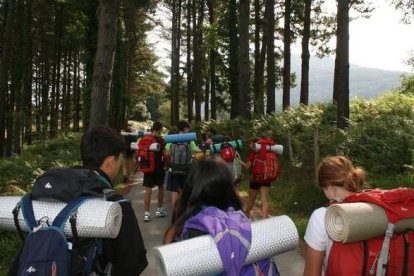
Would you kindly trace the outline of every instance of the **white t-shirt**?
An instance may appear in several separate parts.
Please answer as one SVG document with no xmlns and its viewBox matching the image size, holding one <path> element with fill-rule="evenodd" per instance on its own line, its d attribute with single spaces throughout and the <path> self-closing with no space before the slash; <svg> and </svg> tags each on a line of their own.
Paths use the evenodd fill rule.
<svg viewBox="0 0 414 276">
<path fill-rule="evenodd" d="M 315 250 L 320 251 L 325 251 L 325 254 L 323 262 L 322 273 L 321 275 L 324 275 L 326 270 L 329 253 L 331 249 L 333 242 L 329 237 L 326 231 L 325 226 L 324 220 L 326 211 L 326 207 L 322 207 L 315 210 L 312 214 L 308 222 L 304 239 L 309 247 Z"/>
</svg>

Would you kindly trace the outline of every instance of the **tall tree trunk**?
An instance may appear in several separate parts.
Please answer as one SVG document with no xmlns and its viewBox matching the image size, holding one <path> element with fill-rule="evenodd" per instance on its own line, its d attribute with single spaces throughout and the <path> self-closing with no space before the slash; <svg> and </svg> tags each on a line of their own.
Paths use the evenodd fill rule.
<svg viewBox="0 0 414 276">
<path fill-rule="evenodd" d="M 68 76 L 68 59 L 69 51 L 67 47 L 66 48 L 64 52 L 63 63 L 62 89 L 61 110 L 61 116 L 60 127 L 62 131 L 65 131 L 67 107 L 67 100 L 68 92 L 67 88 Z"/>
<path fill-rule="evenodd" d="M 309 105 L 309 63 L 310 59 L 309 46 L 310 35 L 311 15 L 311 10 L 312 0 L 305 0 L 304 19 L 304 25 L 302 39 L 302 52 L 301 57 L 302 61 L 301 70 L 301 82 L 300 99 L 300 103 L 305 105 Z"/>
<path fill-rule="evenodd" d="M 262 62 L 261 57 L 261 42 L 260 44 L 261 38 L 262 23 L 261 16 L 261 5 L 260 0 L 255 0 L 254 3 L 255 24 L 254 49 L 254 78 L 253 82 L 254 92 L 253 104 L 254 108 L 254 114 L 264 114 L 264 110 L 263 87 L 263 75 L 264 73 L 262 65 L 264 66 L 264 62 Z M 267 43 L 262 43 L 264 47 Z"/>
<path fill-rule="evenodd" d="M 14 121 L 13 132 L 13 139 L 12 152 L 19 155 L 22 153 L 23 141 L 23 108 L 24 104 L 23 97 L 23 89 L 24 73 L 28 65 L 25 62 L 25 51 L 26 47 L 25 42 L 27 42 L 25 29 L 25 25 L 20 22 L 16 23 L 16 19 L 14 28 L 16 33 L 20 34 L 22 35 L 16 36 L 14 51 L 20 54 L 14 55 L 15 60 L 14 63 L 14 71 L 12 75 L 12 85 L 14 88 L 15 98 L 13 115 Z M 17 3 L 16 18 L 25 18 L 25 5 L 24 1 L 20 1 Z"/>
<path fill-rule="evenodd" d="M 26 13 L 25 20 L 25 40 L 26 38 L 25 46 L 26 44 L 25 54 L 26 66 L 24 74 L 23 92 L 24 100 L 24 119 L 25 117 L 24 126 L 25 130 L 24 135 L 24 139 L 27 144 L 31 146 L 32 140 L 32 80 L 33 66 L 32 62 L 33 58 L 32 53 L 32 41 L 33 37 L 32 28 L 32 24 L 33 20 L 32 15 L 32 1 L 27 1 Z"/>
<path fill-rule="evenodd" d="M 46 36 L 45 28 L 46 16 L 47 15 L 43 15 L 40 20 L 41 21 L 40 38 L 40 57 L 41 61 L 40 66 L 41 66 L 40 70 L 42 73 L 40 81 L 40 90 L 41 98 L 40 115 L 41 123 L 40 128 L 43 144 L 47 137 L 48 120 L 50 113 L 49 99 L 50 97 L 49 93 L 50 81 L 50 64 L 49 60 L 50 54 L 50 42 Z"/>
<path fill-rule="evenodd" d="M 41 131 L 41 117 L 40 119 L 41 113 L 41 80 L 43 73 L 38 63 L 36 66 L 35 72 L 36 70 L 36 75 L 40 77 L 36 79 L 35 86 L 35 131 L 38 133 L 42 132 Z"/>
<path fill-rule="evenodd" d="M 217 118 L 216 94 L 216 63 L 217 53 L 215 49 L 215 47 L 211 47 L 210 52 L 210 92 L 211 98 L 210 96 L 211 110 L 211 119 L 216 120 Z M 215 17 L 215 0 L 209 0 L 207 1 L 209 12 L 209 21 L 211 26 L 213 26 L 215 22 L 216 18 Z M 208 102 L 206 102 L 207 107 L 208 106 Z M 205 109 L 208 110 L 208 108 Z"/>
<path fill-rule="evenodd" d="M 337 105 L 337 127 L 343 129 L 348 126 L 349 112 L 349 0 L 338 0 L 337 21 L 337 40 L 336 51 L 333 96 L 334 101 Z"/>
<path fill-rule="evenodd" d="M 188 121 L 191 122 L 193 121 L 193 108 L 194 94 L 192 74 L 192 70 L 191 54 L 193 50 L 191 43 L 192 35 L 191 29 L 192 1 L 194 0 L 187 0 L 187 32 L 186 30 L 187 38 L 187 58 L 186 56 L 187 62 L 186 66 L 187 76 L 187 113 Z"/>
<path fill-rule="evenodd" d="M 10 52 L 13 41 L 13 27 L 15 16 L 16 0 L 8 0 L 7 2 L 8 8 L 6 22 L 4 29 L 3 35 L 3 39 L 2 52 L 0 66 L 0 131 L 0 156 L 4 155 L 5 136 L 6 118 L 7 110 L 9 110 L 8 101 L 8 92 L 9 70 L 9 66 L 11 58 Z"/>
<path fill-rule="evenodd" d="M 194 58 L 193 67 L 194 71 L 193 76 L 193 82 L 195 94 L 195 121 L 200 123 L 201 119 L 201 112 L 202 90 L 202 79 L 203 81 L 202 71 L 204 62 L 204 58 L 202 50 L 203 32 L 204 9 L 205 1 L 201 0 L 202 1 L 196 1 L 199 5 L 194 5 L 195 13 L 193 13 L 194 31 L 194 40 L 193 44 L 194 52 Z M 198 7 L 198 12 L 196 11 Z"/>
<path fill-rule="evenodd" d="M 70 125 L 72 118 L 71 113 L 72 115 L 72 91 L 71 87 L 72 79 L 71 75 L 72 63 L 73 52 L 72 47 L 72 43 L 69 43 L 68 50 L 67 66 L 66 75 L 67 73 L 66 82 L 66 92 L 67 90 L 64 106 L 65 104 L 65 110 L 64 117 L 65 115 L 63 130 L 65 133 L 69 131 L 70 131 Z"/>
<path fill-rule="evenodd" d="M 73 131 L 78 132 L 79 132 L 80 128 L 80 121 L 81 107 L 80 94 L 81 88 L 80 90 L 81 82 L 80 63 L 79 50 L 77 50 L 74 57 L 74 93 L 73 102 L 74 110 L 73 127 Z"/>
<path fill-rule="evenodd" d="M 122 112 L 122 99 L 125 95 L 126 73 L 126 52 L 127 48 L 126 44 L 122 39 L 123 36 L 122 31 L 122 27 L 120 19 L 118 23 L 117 44 L 115 58 L 114 67 L 113 80 L 111 92 L 110 103 L 109 126 L 117 130 L 121 130 L 123 121 Z"/>
<path fill-rule="evenodd" d="M 82 94 L 82 126 L 84 130 L 89 129 L 89 119 L 91 108 L 91 101 L 92 93 L 94 64 L 95 56 L 97 49 L 98 22 L 97 14 L 99 10 L 99 4 L 98 0 L 91 0 L 84 2 L 86 3 L 84 12 L 87 16 L 89 24 L 88 23 L 86 27 L 85 56 L 85 80 L 84 91 Z"/>
<path fill-rule="evenodd" d="M 240 0 L 239 21 L 239 41 L 240 45 L 239 52 L 239 78 L 238 82 L 239 90 L 239 106 L 238 104 L 239 111 L 239 115 L 243 118 L 247 119 L 251 118 L 251 110 L 250 106 L 251 102 L 250 97 L 250 71 L 249 48 L 249 29 L 250 9 L 249 0 Z"/>
<path fill-rule="evenodd" d="M 210 116 L 209 114 L 210 112 L 210 107 L 209 103 L 210 99 L 210 73 L 209 70 L 207 76 L 206 74 L 205 83 L 205 91 L 204 108 L 204 120 L 209 120 Z"/>
<path fill-rule="evenodd" d="M 291 54 L 290 48 L 291 40 L 291 29 L 290 25 L 291 19 L 291 11 L 292 9 L 291 0 L 285 0 L 285 4 L 284 27 L 284 57 L 283 80 L 283 109 L 289 108 L 290 104 L 290 89 L 291 83 L 290 77 L 291 66 L 290 68 Z"/>
<path fill-rule="evenodd" d="M 113 64 L 114 64 L 114 56 L 116 45 L 116 34 L 118 14 L 118 0 L 99 0 L 99 25 L 97 51 L 94 65 L 93 82 L 89 128 L 99 125 L 108 125 L 109 99 L 109 91 L 111 87 Z"/>
<path fill-rule="evenodd" d="M 237 37 L 238 35 L 238 28 L 237 5 L 237 0 L 228 0 L 228 6 L 229 14 L 227 24 L 228 24 L 227 29 L 229 33 L 229 79 L 230 77 L 229 91 L 231 98 L 231 105 L 230 118 L 236 118 L 239 114 L 239 107 L 238 76 L 238 52 L 239 42 Z"/>
<path fill-rule="evenodd" d="M 51 107 L 50 130 L 50 137 L 56 137 L 58 130 L 59 109 L 60 103 L 59 104 L 60 92 L 60 67 L 61 49 L 62 31 L 63 3 L 58 3 L 56 8 L 55 25 L 54 53 L 54 57 L 52 73 L 52 88 L 50 100 L 51 102 Z"/>
<path fill-rule="evenodd" d="M 180 34 L 181 26 L 181 6 L 182 0 L 172 0 L 172 36 L 171 69 L 171 125 L 176 125 L 179 119 L 179 109 L 180 101 L 179 103 L 180 95 L 179 96 L 180 89 L 180 75 L 179 71 L 180 57 L 180 48 L 181 32 Z"/>
<path fill-rule="evenodd" d="M 274 113 L 276 109 L 275 102 L 275 49 L 274 42 L 275 36 L 274 38 L 275 20 L 275 10 L 274 12 L 275 0 L 266 0 L 266 16 L 267 14 L 266 20 L 267 24 L 266 24 L 267 52 L 267 88 L 267 106 L 266 113 L 269 114 Z"/>
</svg>

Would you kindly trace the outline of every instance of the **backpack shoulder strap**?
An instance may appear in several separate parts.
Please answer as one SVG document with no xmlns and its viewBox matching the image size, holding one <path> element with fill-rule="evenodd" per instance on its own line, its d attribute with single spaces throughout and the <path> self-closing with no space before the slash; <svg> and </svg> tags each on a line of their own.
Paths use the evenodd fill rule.
<svg viewBox="0 0 414 276">
<path fill-rule="evenodd" d="M 91 198 L 92 197 L 83 196 L 70 200 L 67 204 L 59 213 L 54 220 L 52 224 L 54 226 L 61 228 L 66 222 L 69 218 L 77 209 L 82 203 Z"/>
<path fill-rule="evenodd" d="M 22 211 L 23 216 L 26 224 L 29 228 L 31 230 L 33 230 L 34 227 L 36 227 L 36 220 L 34 216 L 34 214 L 32 202 L 32 198 L 31 194 L 27 194 L 21 198 L 20 203 L 20 204 Z"/>
</svg>

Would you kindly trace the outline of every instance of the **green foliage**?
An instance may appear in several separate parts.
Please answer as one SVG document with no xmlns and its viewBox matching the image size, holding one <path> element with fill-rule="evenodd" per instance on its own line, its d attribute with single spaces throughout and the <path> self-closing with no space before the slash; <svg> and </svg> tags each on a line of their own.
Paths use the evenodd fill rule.
<svg viewBox="0 0 414 276">
<path fill-rule="evenodd" d="M 319 104 L 288 109 L 282 113 L 257 117 L 250 121 L 234 120 L 203 122 L 199 128 L 204 129 L 210 125 L 214 126 L 220 134 L 230 134 L 234 137 L 242 137 L 244 145 L 249 145 L 252 138 L 263 136 L 271 137 L 284 146 L 284 154 L 279 157 L 283 169 L 281 177 L 271 190 L 270 194 L 273 207 L 277 208 L 282 213 L 309 215 L 316 207 L 320 206 L 326 202 L 324 195 L 315 185 L 315 163 L 325 156 L 339 154 L 345 154 L 351 157 L 355 164 L 363 167 L 370 173 L 374 175 L 387 175 L 387 177 L 377 177 L 370 186 L 388 188 L 402 186 L 411 188 L 414 184 L 413 174 L 414 166 L 414 95 L 401 93 L 399 91 L 386 94 L 376 100 L 366 101 L 355 98 L 351 103 L 351 119 L 349 128 L 340 132 L 336 127 L 336 111 L 335 106 L 328 104 Z M 246 156 L 249 148 L 244 146 L 242 157 Z M 319 146 L 319 156 L 315 156 L 315 145 Z"/>
<path fill-rule="evenodd" d="M 406 173 L 402 174 L 394 175 L 396 174 L 386 174 L 385 172 L 381 174 L 376 175 L 372 173 L 369 177 L 370 188 L 379 188 L 392 189 L 402 187 L 407 187 L 414 188 L 414 168 L 412 168 L 412 170 Z"/>
<path fill-rule="evenodd" d="M 398 89 L 402 92 L 400 93 L 409 93 L 414 94 L 414 75 L 403 75 L 401 79 L 401 87 Z M 414 67 L 414 56 L 413 59 L 413 69 Z"/>
<path fill-rule="evenodd" d="M 414 96 L 406 94 L 395 92 L 386 94 L 373 101 L 364 101 L 357 99 L 352 102 L 351 107 L 352 110 L 350 126 L 346 136 L 346 139 L 342 145 L 344 151 L 347 155 L 351 156 L 356 163 L 365 166 L 371 173 L 381 173 L 385 171 L 389 172 L 400 173 L 404 171 L 406 167 L 413 164 L 414 134 Z"/>
<path fill-rule="evenodd" d="M 0 175 L 0 193 L 8 193 L 16 189 L 10 189 L 9 186 L 11 185 L 19 187 L 26 191 L 30 189 L 31 185 L 37 177 L 45 170 L 51 167 L 58 167 L 73 166 L 79 163 L 80 157 L 79 152 L 80 134 L 76 133 L 77 134 L 68 134 L 55 139 L 46 141 L 44 144 L 39 141 L 30 146 L 27 146 L 21 156 L 15 156 L 8 158 L 0 158 L 0 171 L 3 171 Z"/>
<path fill-rule="evenodd" d="M 0 232 L 0 275 L 7 275 L 7 272 L 15 257 L 22 243 L 20 239 L 16 233 L 1 231 Z"/>
</svg>

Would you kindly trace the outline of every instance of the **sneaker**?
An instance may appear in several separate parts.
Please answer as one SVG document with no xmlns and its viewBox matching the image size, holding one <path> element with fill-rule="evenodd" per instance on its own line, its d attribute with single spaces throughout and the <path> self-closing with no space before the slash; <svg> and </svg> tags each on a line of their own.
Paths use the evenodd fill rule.
<svg viewBox="0 0 414 276">
<path fill-rule="evenodd" d="M 157 210 L 155 214 L 157 217 L 166 217 L 167 215 L 167 213 L 161 208 L 157 208 Z"/>
<path fill-rule="evenodd" d="M 150 215 L 150 213 L 149 212 L 145 212 L 144 217 L 144 222 L 149 222 L 151 220 Z"/>
</svg>

